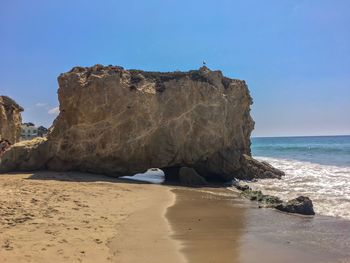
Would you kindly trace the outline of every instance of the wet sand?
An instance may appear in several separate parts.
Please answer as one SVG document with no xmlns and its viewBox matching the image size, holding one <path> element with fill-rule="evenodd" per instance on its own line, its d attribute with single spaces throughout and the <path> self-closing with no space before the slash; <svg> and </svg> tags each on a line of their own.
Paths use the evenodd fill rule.
<svg viewBox="0 0 350 263">
<path fill-rule="evenodd" d="M 270 209 L 259 209 L 257 204 L 240 198 L 238 194 L 228 190 L 207 188 L 197 190 L 179 189 L 174 190 L 177 196 L 175 205 L 168 209 L 167 217 L 174 231 L 173 237 L 182 242 L 183 246 L 182 250 L 189 262 L 211 262 L 252 263 L 256 262 L 285 263 L 294 262 L 350 262 L 350 221 L 320 216 L 310 217 L 286 214 Z"/>
<path fill-rule="evenodd" d="M 181 247 L 180 242 L 171 238 L 173 233 L 169 224 L 165 217 L 166 212 L 168 207 L 173 206 L 175 202 L 175 195 L 171 193 L 170 188 L 159 185 L 147 185 L 147 187 L 151 186 L 152 189 L 142 197 L 142 207 L 138 207 L 118 229 L 118 233 L 110 242 L 109 246 L 115 257 L 114 262 L 122 263 L 137 262 L 149 263 L 158 262 L 174 263 L 187 262 L 184 256 L 180 251 Z"/>
</svg>

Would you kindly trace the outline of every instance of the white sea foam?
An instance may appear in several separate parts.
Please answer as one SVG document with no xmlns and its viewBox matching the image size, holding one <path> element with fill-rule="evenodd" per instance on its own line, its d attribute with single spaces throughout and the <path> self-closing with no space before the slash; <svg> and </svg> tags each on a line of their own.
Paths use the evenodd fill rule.
<svg viewBox="0 0 350 263">
<path fill-rule="evenodd" d="M 279 159 L 267 157 L 255 157 L 257 160 L 266 161 L 276 167 L 284 171 L 286 174 L 281 180 L 275 179 L 269 179 L 261 180 L 248 184 L 254 189 L 261 190 L 266 194 L 276 195 L 285 201 L 296 197 L 300 195 L 304 195 L 310 197 L 313 202 L 315 212 L 322 215 L 335 216 L 350 219 L 350 167 L 342 167 L 338 166 L 322 165 L 314 163 L 283 159 Z"/>
<path fill-rule="evenodd" d="M 154 168 L 150 169 L 147 172 L 143 173 L 139 173 L 132 176 L 124 176 L 120 178 L 123 178 L 128 179 L 136 181 L 140 181 L 152 183 L 156 184 L 160 184 L 164 182 L 165 178 L 164 172 L 160 169 Z"/>
</svg>

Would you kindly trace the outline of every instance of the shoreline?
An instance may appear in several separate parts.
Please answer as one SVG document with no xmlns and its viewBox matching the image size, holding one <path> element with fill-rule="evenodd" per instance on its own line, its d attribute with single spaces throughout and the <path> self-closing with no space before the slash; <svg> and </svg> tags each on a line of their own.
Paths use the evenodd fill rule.
<svg viewBox="0 0 350 263">
<path fill-rule="evenodd" d="M 175 205 L 176 199 L 176 195 L 172 192 L 170 187 L 162 185 L 146 184 L 151 193 L 142 199 L 142 208 L 139 204 L 135 210 L 128 218 L 125 223 L 118 228 L 118 234 L 109 241 L 109 246 L 115 257 L 113 262 L 123 263 L 134 262 L 143 262 L 147 263 L 158 262 L 176 263 L 187 262 L 181 251 L 181 243 L 177 240 L 170 237 L 174 234 L 171 226 L 167 221 L 165 215 L 169 207 Z"/>
<path fill-rule="evenodd" d="M 63 173 L 43 171 L 33 173 L 0 175 L 0 262 L 10 263 L 33 262 L 37 263 L 56 262 L 181 262 L 228 262 L 233 263 L 276 262 L 306 262 L 342 263 L 350 261 L 350 221 L 321 216 L 307 217 L 287 214 L 270 209 L 259 209 L 257 203 L 239 197 L 239 193 L 225 188 L 189 188 L 177 186 L 147 184 L 122 180 L 105 176 L 75 172 Z"/>
<path fill-rule="evenodd" d="M 333 263 L 337 262 L 342 263 L 350 261 L 350 253 L 348 249 L 350 245 L 350 221 L 333 217 L 321 216 L 306 216 L 284 213 L 268 208 L 259 208 L 257 203 L 240 198 L 239 193 L 228 189 L 208 188 L 193 189 L 177 187 L 173 191 L 177 196 L 177 201 L 174 206 L 168 208 L 167 218 L 175 231 L 173 238 L 181 241 L 184 245 L 181 251 L 190 262 L 205 262 L 256 263 L 265 262 L 278 263 L 282 262 L 287 263 L 301 262 L 310 263 Z"/>
</svg>

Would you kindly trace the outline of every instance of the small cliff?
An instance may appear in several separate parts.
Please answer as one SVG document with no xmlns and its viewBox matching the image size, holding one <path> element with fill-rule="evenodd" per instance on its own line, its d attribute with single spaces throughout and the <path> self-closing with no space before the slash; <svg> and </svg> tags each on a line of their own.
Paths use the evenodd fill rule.
<svg viewBox="0 0 350 263">
<path fill-rule="evenodd" d="M 205 67 L 187 72 L 171 72 L 167 73 L 126 70 L 120 67 L 97 65 L 93 67 L 76 67 L 58 77 L 59 89 L 60 114 L 55 121 L 47 140 L 40 140 L 30 146 L 13 147 L 13 151 L 7 151 L 0 161 L 0 171 L 37 169 L 44 168 L 55 170 L 75 170 L 107 174 L 115 176 L 128 175 L 143 172 L 152 167 L 167 169 L 186 166 L 194 168 L 201 175 L 207 178 L 216 177 L 226 180 L 236 177 L 249 179 L 259 177 L 258 173 L 267 174 L 263 165 L 256 169 L 243 167 L 255 163 L 246 159 L 250 156 L 250 136 L 254 123 L 250 115 L 250 107 L 252 100 L 245 81 L 224 77 L 220 71 L 212 71 Z M 16 160 L 15 150 L 21 152 L 21 160 Z M 278 177 L 281 175 L 274 171 L 270 177 Z"/>
<path fill-rule="evenodd" d="M 8 140 L 11 144 L 18 142 L 20 138 L 21 132 L 21 121 L 22 123 L 21 114 L 23 108 L 18 105 L 15 101 L 10 98 L 6 96 L 0 96 L 0 140 Z"/>
</svg>

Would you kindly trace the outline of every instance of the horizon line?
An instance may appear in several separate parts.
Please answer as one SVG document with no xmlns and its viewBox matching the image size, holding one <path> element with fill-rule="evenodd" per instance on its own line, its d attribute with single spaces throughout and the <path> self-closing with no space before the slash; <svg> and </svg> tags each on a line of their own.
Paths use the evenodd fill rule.
<svg viewBox="0 0 350 263">
<path fill-rule="evenodd" d="M 251 138 L 285 138 L 302 137 L 337 137 L 350 136 L 350 134 L 337 134 L 333 135 L 286 135 L 270 136 L 251 136 Z"/>
</svg>

